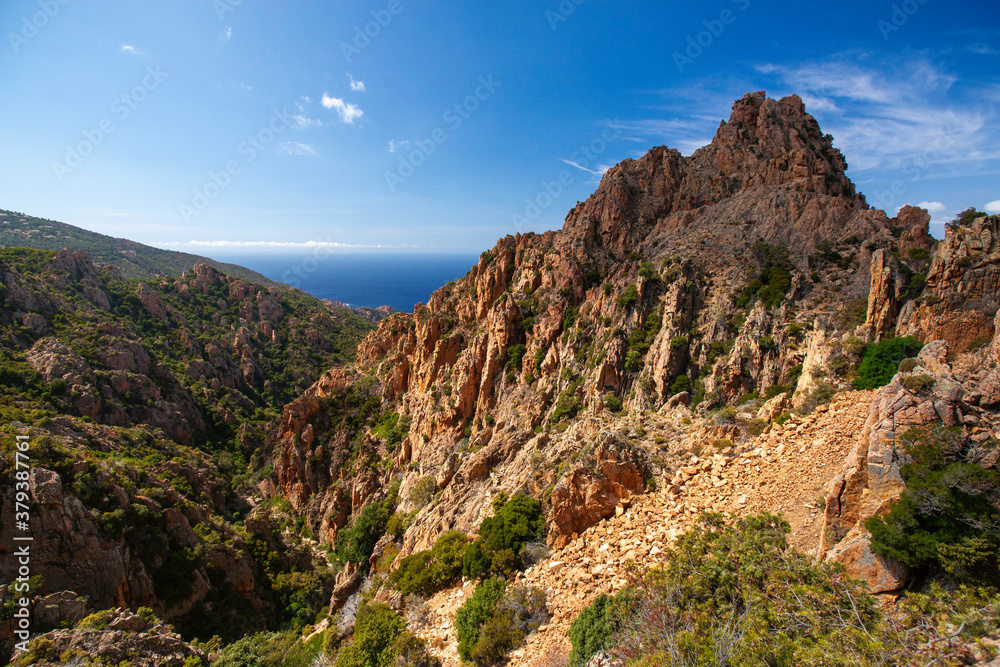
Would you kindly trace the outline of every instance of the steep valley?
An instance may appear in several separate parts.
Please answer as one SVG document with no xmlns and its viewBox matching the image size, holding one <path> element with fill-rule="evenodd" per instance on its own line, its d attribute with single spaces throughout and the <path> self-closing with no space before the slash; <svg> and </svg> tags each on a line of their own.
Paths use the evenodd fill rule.
<svg viewBox="0 0 1000 667">
<path fill-rule="evenodd" d="M 661 146 L 607 170 L 595 194 L 569 212 L 562 230 L 501 238 L 464 277 L 437 290 L 426 305 L 370 323 L 358 314 L 290 291 L 253 285 L 200 264 L 178 279 L 132 282 L 74 252 L 1 251 L 5 481 L 13 478 L 9 437 L 24 433 L 36 443 L 31 481 L 38 543 L 34 597 L 39 638 L 12 664 L 71 665 L 84 645 L 96 664 L 193 665 L 459 665 L 470 644 L 459 629 L 492 580 L 507 588 L 491 629 L 523 616 L 526 630 L 499 653 L 476 653 L 475 664 L 567 665 L 574 649 L 569 629 L 600 595 L 652 589 L 646 571 L 681 557 L 699 526 L 745 525 L 766 513 L 781 514 L 789 525 L 787 556 L 803 576 L 861 580 L 890 619 L 907 589 L 938 597 L 932 585 L 995 584 L 1000 506 L 997 465 L 1000 425 L 1000 217 L 967 211 L 939 242 L 928 236 L 929 213 L 907 205 L 893 217 L 870 207 L 845 174 L 847 163 L 796 95 L 775 101 L 760 91 L 740 98 L 710 144 L 688 157 Z M 929 622 L 860 642 L 858 664 L 988 664 L 1000 633 L 997 598 L 991 597 L 969 624 L 942 613 Z M 976 502 L 977 515 L 919 560 L 903 537 L 875 524 L 912 499 L 907 490 L 942 475 Z M 589 664 L 662 664 L 663 654 L 625 655 L 609 644 Z M 12 531 L 13 485 L 0 492 L 2 531 Z M 12 641 L 15 624 L 7 615 L 0 636 Z"/>
</svg>

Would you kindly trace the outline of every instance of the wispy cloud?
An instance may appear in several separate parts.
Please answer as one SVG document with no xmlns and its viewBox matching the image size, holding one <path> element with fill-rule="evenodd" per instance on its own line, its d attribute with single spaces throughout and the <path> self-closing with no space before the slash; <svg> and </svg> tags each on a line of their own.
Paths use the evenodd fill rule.
<svg viewBox="0 0 1000 667">
<path fill-rule="evenodd" d="M 769 64 L 755 68 L 759 73 L 774 77 L 780 85 L 800 94 L 809 111 L 819 118 L 825 130 L 833 134 L 855 170 L 899 168 L 918 158 L 937 166 L 1000 159 L 996 107 L 968 95 L 958 104 L 952 89 L 958 78 L 929 61 L 920 58 L 897 62 L 883 61 L 876 67 L 868 65 L 864 56 L 788 66 Z"/>
<path fill-rule="evenodd" d="M 603 177 L 603 176 L 611 166 L 599 165 L 597 170 L 588 168 L 576 162 L 564 158 L 560 158 L 561 161 L 575 168 L 591 174 L 598 177 Z"/>
<path fill-rule="evenodd" d="M 1000 85 L 985 85 L 971 91 L 956 85 L 958 79 L 948 70 L 922 56 L 903 58 L 884 57 L 878 60 L 862 52 L 838 55 L 824 61 L 793 64 L 765 63 L 752 68 L 749 76 L 737 74 L 730 80 L 708 82 L 660 91 L 662 105 L 652 107 L 651 116 L 621 123 L 632 134 L 673 147 L 687 155 L 710 141 L 722 119 L 727 118 L 732 101 L 747 91 L 766 88 L 772 98 L 797 93 L 825 131 L 831 133 L 850 163 L 852 176 L 860 183 L 868 177 L 865 173 L 907 172 L 907 180 L 936 177 L 969 173 L 982 174 L 999 166 L 1000 158 Z"/>
<path fill-rule="evenodd" d="M 341 122 L 347 124 L 352 124 L 363 116 L 364 112 L 358 106 L 346 102 L 339 98 L 332 97 L 324 93 L 322 100 L 322 104 L 325 108 L 335 110 L 337 113 Z"/>
<path fill-rule="evenodd" d="M 232 28 L 228 26 L 222 31 L 219 36 L 219 41 L 224 44 L 229 42 L 232 36 Z"/>
<path fill-rule="evenodd" d="M 366 92 L 366 87 L 364 82 L 355 80 L 352 75 L 348 74 L 350 82 L 350 87 L 352 91 L 359 92 Z"/>
<path fill-rule="evenodd" d="M 294 128 L 300 130 L 312 127 L 318 127 L 324 124 L 322 120 L 310 117 L 309 108 L 312 102 L 310 97 L 304 95 L 296 103 L 296 109 L 297 113 L 292 115 L 294 123 Z"/>
<path fill-rule="evenodd" d="M 289 155 L 304 156 L 310 156 L 315 155 L 316 151 L 310 146 L 299 142 L 292 141 L 288 141 L 277 145 L 276 150 L 281 153 Z"/>
<path fill-rule="evenodd" d="M 409 140 L 390 140 L 387 147 L 388 152 L 395 153 L 402 150 L 408 150 L 412 145 Z"/>
<path fill-rule="evenodd" d="M 147 54 L 131 45 L 126 44 L 122 44 L 120 48 L 120 52 L 129 55 L 140 57 L 146 57 Z"/>
<path fill-rule="evenodd" d="M 985 212 L 993 214 L 1000 214 L 1000 200 L 996 200 L 986 204 L 984 208 Z"/>
<path fill-rule="evenodd" d="M 948 206 L 942 202 L 936 201 L 923 201 L 917 204 L 917 206 L 926 210 L 931 214 L 931 225 L 943 225 L 953 219 L 957 211 L 950 210 Z"/>
</svg>

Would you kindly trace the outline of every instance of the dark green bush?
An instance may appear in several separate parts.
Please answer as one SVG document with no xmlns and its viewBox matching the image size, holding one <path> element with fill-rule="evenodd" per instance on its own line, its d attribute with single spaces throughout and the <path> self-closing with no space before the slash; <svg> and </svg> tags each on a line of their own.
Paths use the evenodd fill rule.
<svg viewBox="0 0 1000 667">
<path fill-rule="evenodd" d="M 478 539 L 467 547 L 463 558 L 462 575 L 471 578 L 479 578 L 491 573 L 506 574 L 523 566 L 522 552 L 524 545 L 539 535 L 544 527 L 544 516 L 541 503 L 523 494 L 517 494 L 502 506 L 493 517 L 485 518 L 481 524 Z"/>
<path fill-rule="evenodd" d="M 523 357 L 526 352 L 526 346 L 523 344 L 517 344 L 507 349 L 507 366 L 516 371 L 520 371 Z"/>
<path fill-rule="evenodd" d="M 417 594 L 429 596 L 448 586 L 461 576 L 463 560 L 468 541 L 465 535 L 459 531 L 451 531 L 439 536 L 431 550 L 419 552 L 403 559 L 396 570 L 390 576 L 390 581 L 398 591 L 404 595 Z"/>
<path fill-rule="evenodd" d="M 900 362 L 906 358 L 915 356 L 923 347 L 922 342 L 912 337 L 885 339 L 867 349 L 858 368 L 854 384 L 857 389 L 865 389 L 876 388 L 888 384 L 896 373 Z"/>
<path fill-rule="evenodd" d="M 681 374 L 671 383 L 669 390 L 672 396 L 682 392 L 689 391 L 691 387 L 690 378 L 686 375 Z"/>
<path fill-rule="evenodd" d="M 418 510 L 422 508 L 432 500 L 437 490 L 437 483 L 435 477 L 428 475 L 419 479 L 410 491 L 409 498 Z"/>
<path fill-rule="evenodd" d="M 908 430 L 900 439 L 911 461 L 901 468 L 907 487 L 885 515 L 870 518 L 865 524 L 872 535 L 872 548 L 877 554 L 894 558 L 923 572 L 939 568 L 960 582 L 1000 584 L 1000 513 L 995 500 L 1000 494 L 1000 473 L 965 460 L 967 445 L 959 427 L 947 428 L 940 424 Z"/>
<path fill-rule="evenodd" d="M 629 285 L 621 295 L 617 298 L 616 303 L 619 309 L 627 310 L 638 302 L 639 295 L 637 287 L 634 285 Z"/>
<path fill-rule="evenodd" d="M 571 625 L 568 634 L 572 647 L 569 660 L 572 667 L 581 667 L 587 663 L 593 655 L 611 647 L 615 636 L 622 627 L 629 614 L 629 608 L 635 596 L 629 591 L 625 590 L 613 596 L 601 594 L 587 607 L 583 609 Z"/>
<path fill-rule="evenodd" d="M 759 299 L 768 310 L 779 306 L 784 299 L 792 283 L 791 265 L 787 248 L 780 246 L 772 246 L 763 242 L 756 242 L 752 248 L 755 259 L 759 268 L 758 272 L 737 298 L 737 306 L 742 309 L 751 304 L 754 298 Z"/>
<path fill-rule="evenodd" d="M 338 534 L 336 540 L 336 556 L 342 562 L 361 564 L 367 563 L 373 552 L 376 544 L 385 532 L 388 521 L 392 515 L 396 502 L 396 497 L 394 493 L 382 501 L 371 503 L 364 506 L 350 527 L 341 530 Z"/>
<path fill-rule="evenodd" d="M 357 615 L 353 641 L 342 649 L 337 658 L 336 667 L 392 667 L 395 656 L 396 641 L 405 629 L 406 622 L 386 605 L 380 603 L 361 605 Z"/>
<path fill-rule="evenodd" d="M 607 408 L 613 412 L 621 412 L 623 408 L 623 404 L 620 398 L 612 394 L 610 394 L 604 397 L 604 403 Z"/>
<path fill-rule="evenodd" d="M 458 641 L 458 653 L 465 660 L 472 660 L 472 652 L 479 640 L 481 627 L 493 616 L 506 589 L 507 583 L 503 578 L 495 577 L 481 582 L 476 588 L 472 596 L 457 610 L 454 623 Z"/>
</svg>

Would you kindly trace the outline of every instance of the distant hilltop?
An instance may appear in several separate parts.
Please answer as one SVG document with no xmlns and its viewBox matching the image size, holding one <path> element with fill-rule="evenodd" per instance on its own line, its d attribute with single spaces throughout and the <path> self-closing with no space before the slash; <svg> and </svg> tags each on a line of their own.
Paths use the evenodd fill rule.
<svg viewBox="0 0 1000 667">
<path fill-rule="evenodd" d="M 259 273 L 238 265 L 220 262 L 198 255 L 159 249 L 133 241 L 104 235 L 60 222 L 35 217 L 12 211 L 0 209 L 0 247 L 25 247 L 43 250 L 83 250 L 97 266 L 115 265 L 127 279 L 149 280 L 168 275 L 177 277 L 197 264 L 204 264 L 229 275 L 256 283 L 262 286 L 288 289 L 287 285 L 274 281 Z"/>
</svg>

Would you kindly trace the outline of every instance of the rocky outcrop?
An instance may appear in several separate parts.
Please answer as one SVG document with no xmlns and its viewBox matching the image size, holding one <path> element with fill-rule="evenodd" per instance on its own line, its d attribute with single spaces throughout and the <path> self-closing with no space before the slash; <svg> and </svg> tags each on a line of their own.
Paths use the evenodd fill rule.
<svg viewBox="0 0 1000 667">
<path fill-rule="evenodd" d="M 120 608 L 91 616 L 72 630 L 57 630 L 34 638 L 29 647 L 29 654 L 16 655 L 11 664 L 15 667 L 25 667 L 29 664 L 40 667 L 52 667 L 68 664 L 73 660 L 90 660 L 102 664 L 116 665 L 127 664 L 136 667 L 183 667 L 195 659 L 207 662 L 207 654 L 183 641 L 171 628 L 158 622 L 149 620 L 129 611 Z"/>
<path fill-rule="evenodd" d="M 912 335 L 924 340 L 946 340 L 954 351 L 963 351 L 990 340 L 994 332 L 994 317 L 1000 305 L 1000 216 L 993 215 L 974 219 L 970 224 L 951 224 L 946 229 L 944 240 L 939 243 L 934 254 L 922 300 L 905 304 L 900 315 L 897 330 L 898 335 Z"/>
<path fill-rule="evenodd" d="M 644 492 L 649 468 L 644 456 L 626 445 L 620 445 L 613 437 L 605 440 L 583 461 L 576 464 L 556 486 L 552 493 L 551 527 L 548 538 L 549 543 L 560 548 L 575 538 L 587 528 L 612 515 L 620 503 Z"/>
<path fill-rule="evenodd" d="M 905 585 L 909 572 L 902 564 L 875 554 L 871 551 L 869 534 L 864 527 L 864 521 L 872 516 L 883 514 L 906 486 L 900 469 L 907 459 L 901 438 L 908 430 L 938 423 L 948 427 L 964 425 L 963 415 L 971 410 L 964 400 L 964 387 L 953 374 L 947 359 L 949 347 L 946 341 L 935 341 L 924 347 L 916 361 L 875 394 L 867 420 L 855 446 L 842 471 L 831 480 L 827 497 L 821 546 L 826 559 L 843 563 L 851 575 L 866 580 L 874 592 L 886 592 L 899 589 Z M 907 380 L 914 377 L 922 381 L 915 383 Z"/>
<path fill-rule="evenodd" d="M 897 282 L 890 256 L 885 249 L 878 249 L 873 253 L 871 268 L 871 285 L 868 302 L 868 309 L 865 327 L 869 337 L 877 342 L 883 337 L 894 332 L 898 308 L 896 303 L 897 289 Z"/>
</svg>

